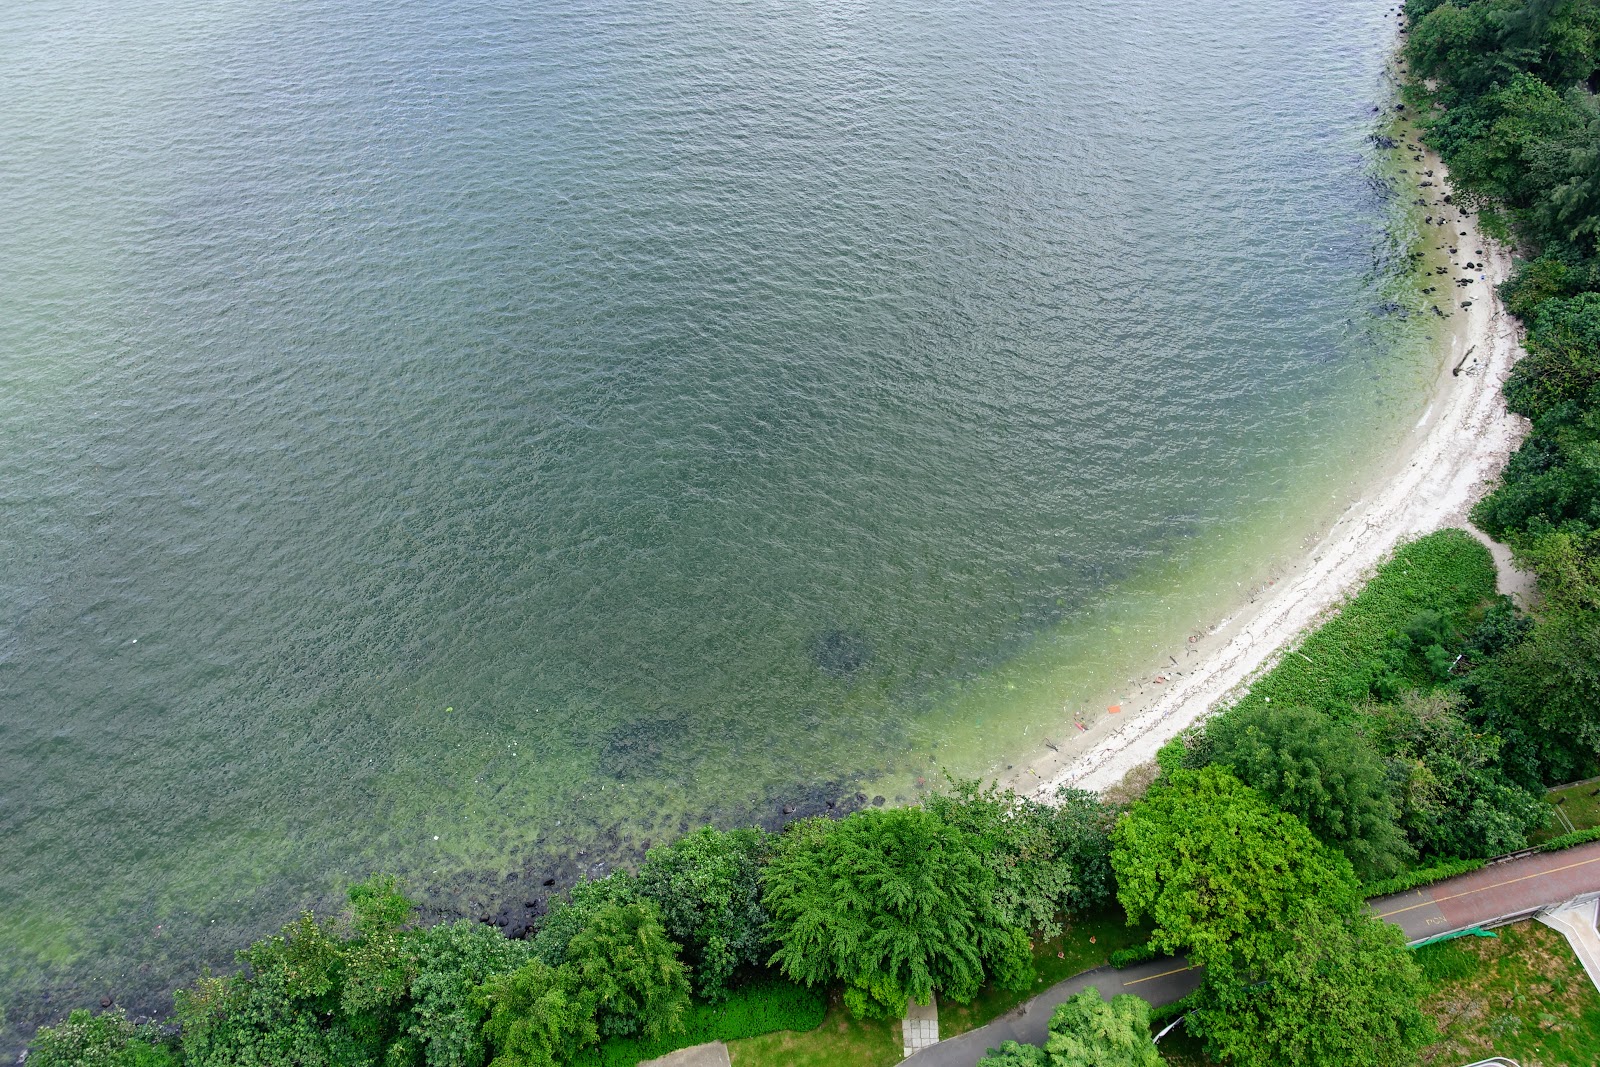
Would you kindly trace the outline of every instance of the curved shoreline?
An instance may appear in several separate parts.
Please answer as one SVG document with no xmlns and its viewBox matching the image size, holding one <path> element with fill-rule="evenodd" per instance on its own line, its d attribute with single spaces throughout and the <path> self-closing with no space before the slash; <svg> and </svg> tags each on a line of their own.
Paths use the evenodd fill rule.
<svg viewBox="0 0 1600 1067">
<path fill-rule="evenodd" d="M 1105 715 L 1074 736 L 1070 719 L 1061 724 L 1070 741 L 1031 761 L 1021 760 L 1006 784 L 1038 799 L 1048 799 L 1060 785 L 1104 791 L 1153 758 L 1161 745 L 1226 702 L 1238 688 L 1292 650 L 1301 635 L 1355 593 L 1377 565 L 1400 542 L 1446 526 L 1466 526 L 1469 509 L 1484 494 L 1526 432 L 1526 421 L 1507 411 L 1500 388 L 1521 351 L 1515 320 L 1506 312 L 1494 287 L 1510 275 L 1512 255 L 1480 233 L 1475 216 L 1463 217 L 1457 207 L 1429 199 L 1428 208 L 1448 212 L 1449 236 L 1459 251 L 1438 297 L 1455 305 L 1448 357 L 1442 360 L 1427 409 L 1389 461 L 1374 474 L 1369 491 L 1339 517 L 1299 564 L 1269 584 L 1267 593 L 1190 640 L 1188 662 L 1146 677 L 1142 684 L 1159 690 L 1148 704 L 1123 716 Z M 1456 289 L 1457 264 L 1468 260 L 1484 263 L 1486 280 Z M 1495 544 L 1502 593 L 1527 592 L 1508 569 L 1509 554 Z M 1424 165 L 1442 177 L 1447 170 L 1430 151 Z M 1448 182 L 1435 177 L 1434 195 L 1449 193 Z M 1471 308 L 1459 308 L 1463 298 L 1472 300 Z"/>
</svg>

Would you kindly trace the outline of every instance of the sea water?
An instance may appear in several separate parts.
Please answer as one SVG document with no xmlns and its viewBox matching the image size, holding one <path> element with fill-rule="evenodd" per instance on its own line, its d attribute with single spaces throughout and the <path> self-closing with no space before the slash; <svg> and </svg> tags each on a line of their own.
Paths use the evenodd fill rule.
<svg viewBox="0 0 1600 1067">
<path fill-rule="evenodd" d="M 1395 19 L 1382 3 L 750 0 L 20 0 L 0 18 L 0 988 L 14 1045 L 32 1023 L 105 996 L 142 1006 L 367 872 L 396 870 L 436 914 L 533 915 L 555 889 L 701 822 L 780 821 L 875 795 L 906 802 L 950 772 L 989 773 L 1135 666 L 1156 638 L 1204 622 L 1355 484 L 1420 407 L 1433 366 L 1428 323 L 1405 315 L 1404 216 L 1377 169 Z"/>
</svg>

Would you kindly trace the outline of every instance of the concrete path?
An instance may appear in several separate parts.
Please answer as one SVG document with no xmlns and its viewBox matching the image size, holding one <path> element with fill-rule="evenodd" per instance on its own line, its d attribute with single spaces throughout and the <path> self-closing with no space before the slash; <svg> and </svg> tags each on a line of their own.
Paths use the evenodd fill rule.
<svg viewBox="0 0 1600 1067">
<path fill-rule="evenodd" d="M 909 1003 L 906 1016 L 902 1021 L 903 1056 L 909 1057 L 914 1053 L 937 1044 L 939 1040 L 938 1014 L 936 996 L 931 993 L 928 1004 Z"/>
<path fill-rule="evenodd" d="M 1474 872 L 1414 890 L 1369 901 L 1374 914 L 1400 927 L 1410 943 L 1475 926 L 1489 926 L 1531 916 L 1544 909 L 1600 891 L 1600 842 L 1594 842 L 1554 853 L 1540 853 L 1495 863 Z"/>
<path fill-rule="evenodd" d="M 1498 862 L 1476 871 L 1422 888 L 1368 901 L 1375 915 L 1400 927 L 1412 943 L 1442 934 L 1529 917 L 1551 906 L 1600 892 L 1600 841 L 1559 852 L 1536 854 Z M 1198 987 L 1201 976 L 1182 959 L 1167 958 L 1119 970 L 1107 966 L 1075 976 L 1057 984 L 1013 1012 L 978 1029 L 941 1042 L 903 1061 L 912 1067 L 971 1067 L 990 1049 L 1008 1040 L 1042 1045 L 1053 1009 L 1077 991 L 1094 985 L 1106 1000 L 1119 993 L 1132 993 L 1157 1006 L 1173 1003 Z M 1600 935 L 1596 935 L 1596 949 L 1600 952 Z"/>
<path fill-rule="evenodd" d="M 658 1058 L 641 1062 L 637 1067 L 731 1067 L 729 1050 L 725 1044 L 719 1041 L 678 1050 Z"/>
<path fill-rule="evenodd" d="M 908 1067 L 972 1067 L 987 1051 L 1008 1040 L 1041 1045 L 1047 1036 L 1048 1022 L 1056 1007 L 1074 994 L 1093 985 L 1105 999 L 1121 993 L 1133 993 L 1156 1005 L 1173 1003 L 1199 986 L 1199 974 L 1182 959 L 1165 958 L 1119 970 L 1107 966 L 1079 974 L 1055 985 L 1012 1012 L 980 1028 L 943 1041 L 904 1060 Z"/>
<path fill-rule="evenodd" d="M 1597 910 L 1600 906 L 1600 900 L 1592 900 L 1576 907 L 1538 915 L 1539 920 L 1563 934 L 1577 955 L 1592 983 L 1600 991 L 1600 934 L 1596 928 Z"/>
</svg>

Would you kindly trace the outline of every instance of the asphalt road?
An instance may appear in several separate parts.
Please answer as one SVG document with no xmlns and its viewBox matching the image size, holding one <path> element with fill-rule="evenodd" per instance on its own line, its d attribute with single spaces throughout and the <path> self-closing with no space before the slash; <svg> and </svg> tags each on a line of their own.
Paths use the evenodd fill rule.
<svg viewBox="0 0 1600 1067">
<path fill-rule="evenodd" d="M 940 1042 L 901 1061 L 913 1067 L 972 1067 L 987 1051 L 1008 1040 L 1041 1045 L 1046 1038 L 1048 1023 L 1055 1007 L 1076 993 L 1092 985 L 1107 999 L 1121 993 L 1133 993 L 1157 1006 L 1181 999 L 1199 985 L 1199 973 L 1182 959 L 1164 958 L 1120 970 L 1107 966 L 1076 975 L 1053 986 L 1019 1008 L 985 1026 Z"/>
<path fill-rule="evenodd" d="M 1586 894 L 1600 892 L 1600 841 L 1561 851 L 1539 854 L 1496 863 L 1471 873 L 1400 894 L 1373 899 L 1369 904 L 1375 914 L 1400 927 L 1411 943 L 1445 933 L 1521 916 Z"/>
<path fill-rule="evenodd" d="M 1600 841 L 1559 852 L 1538 854 L 1502 862 L 1422 888 L 1368 901 L 1375 915 L 1400 927 L 1410 942 L 1524 915 L 1600 890 Z M 1199 985 L 1200 974 L 1182 959 L 1165 958 L 1121 970 L 1105 966 L 1064 980 L 1012 1012 L 976 1030 L 940 1042 L 902 1061 L 914 1067 L 971 1067 L 989 1050 L 1008 1040 L 1042 1045 L 1054 1007 L 1086 987 L 1093 986 L 1107 999 L 1120 993 L 1132 993 L 1158 1006 L 1179 1000 Z"/>
</svg>

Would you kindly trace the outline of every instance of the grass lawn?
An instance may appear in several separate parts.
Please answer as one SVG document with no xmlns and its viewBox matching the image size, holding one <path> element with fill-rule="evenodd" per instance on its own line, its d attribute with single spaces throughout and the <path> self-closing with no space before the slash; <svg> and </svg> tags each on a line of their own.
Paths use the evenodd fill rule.
<svg viewBox="0 0 1600 1067">
<path fill-rule="evenodd" d="M 1122 909 L 1115 904 L 1069 921 L 1061 937 L 1034 944 L 1035 985 L 1028 991 L 1014 992 L 986 985 L 970 1005 L 942 1002 L 939 1006 L 940 1036 L 948 1038 L 985 1024 L 1062 979 L 1107 963 L 1112 951 L 1141 944 L 1147 939 L 1148 929 L 1127 927 Z M 822 1025 L 810 1032 L 781 1032 L 728 1043 L 734 1067 L 877 1067 L 901 1062 L 900 1020 L 858 1021 L 834 998 Z"/>
<path fill-rule="evenodd" d="M 944 1001 L 939 1004 L 940 1037 L 946 1038 L 974 1029 L 998 1017 L 1062 979 L 1108 963 L 1111 951 L 1141 945 L 1148 937 L 1148 928 L 1128 928 L 1123 910 L 1114 902 L 1105 908 L 1071 919 L 1059 938 L 1034 943 L 1035 984 L 1031 989 L 1019 993 L 986 985 L 969 1006 Z"/>
<path fill-rule="evenodd" d="M 733 1067 L 886 1067 L 902 1060 L 901 1027 L 899 1019 L 863 1021 L 855 1020 L 836 997 L 830 1003 L 827 1015 L 820 1026 L 808 1032 L 785 1031 L 728 1042 Z"/>
<path fill-rule="evenodd" d="M 1166 1064 L 1170 1067 L 1215 1067 L 1215 1063 L 1204 1054 L 1201 1040 L 1190 1035 L 1185 1026 L 1180 1026 L 1164 1037 L 1158 1047 Z"/>
<path fill-rule="evenodd" d="M 1545 828 L 1529 834 L 1529 845 L 1538 844 L 1569 832 L 1569 827 L 1561 816 L 1570 821 L 1572 830 L 1581 830 L 1600 825 L 1600 782 L 1586 782 L 1550 790 L 1544 800 L 1554 809 L 1549 825 Z"/>
<path fill-rule="evenodd" d="M 1462 938 L 1417 950 L 1417 958 L 1434 989 L 1422 1005 L 1439 1027 L 1440 1038 L 1422 1053 L 1422 1064 L 1449 1067 L 1495 1055 L 1510 1057 L 1526 1067 L 1567 1067 L 1578 1064 L 1600 1064 L 1600 996 L 1562 935 L 1532 920 L 1499 929 L 1497 939 Z"/>
</svg>

